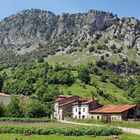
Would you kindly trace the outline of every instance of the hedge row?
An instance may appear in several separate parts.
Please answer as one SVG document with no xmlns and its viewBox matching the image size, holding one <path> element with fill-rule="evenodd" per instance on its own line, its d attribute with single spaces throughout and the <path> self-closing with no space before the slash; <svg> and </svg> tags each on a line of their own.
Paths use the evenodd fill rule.
<svg viewBox="0 0 140 140">
<path fill-rule="evenodd" d="M 28 134 L 26 133 L 41 135 L 57 135 L 74 136 L 83 136 L 87 135 L 88 137 L 88 135 L 103 136 L 118 135 L 122 134 L 122 130 L 117 128 L 109 127 L 99 127 L 83 126 L 77 126 L 61 127 L 52 126 L 44 127 L 33 127 L 27 126 L 29 127 L 10 126 L 0 126 L 0 133 L 7 133 L 24 134 Z"/>
<path fill-rule="evenodd" d="M 45 118 L 0 118 L 0 121 L 4 121 L 15 122 L 56 122 L 56 120 L 55 119 Z"/>
</svg>

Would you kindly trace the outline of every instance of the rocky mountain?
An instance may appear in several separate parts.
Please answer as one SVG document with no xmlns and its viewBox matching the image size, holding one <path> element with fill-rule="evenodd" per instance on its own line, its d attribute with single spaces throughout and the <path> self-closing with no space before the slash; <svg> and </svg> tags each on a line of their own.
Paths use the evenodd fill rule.
<svg viewBox="0 0 140 140">
<path fill-rule="evenodd" d="M 118 19 L 119 18 L 115 17 L 110 13 L 101 12 L 92 10 L 87 13 L 81 14 L 65 14 L 65 13 L 60 16 L 57 16 L 51 12 L 34 9 L 31 10 L 26 10 L 21 12 L 17 14 L 4 19 L 0 23 L 0 38 L 1 50 L 10 49 L 14 48 L 12 47 L 22 46 L 28 44 L 33 44 L 39 41 L 35 41 L 38 40 L 46 41 L 50 39 L 58 38 L 67 34 L 72 33 L 76 33 L 80 31 L 81 29 L 81 33 L 85 28 L 88 29 L 91 34 L 92 34 L 96 31 L 102 31 L 113 25 L 117 23 Z"/>
<path fill-rule="evenodd" d="M 78 64 L 81 62 L 92 62 L 98 60 L 102 60 L 106 61 L 115 65 L 121 64 L 125 67 L 135 62 L 136 66 L 140 64 L 140 20 L 133 18 L 126 18 L 118 19 L 117 15 L 113 15 L 112 13 L 94 10 L 90 10 L 89 12 L 85 13 L 78 13 L 74 14 L 64 13 L 61 15 L 56 15 L 51 12 L 37 9 L 32 9 L 30 10 L 25 10 L 16 14 L 6 18 L 0 22 L 0 57 L 1 63 L 5 62 L 22 61 L 34 60 L 40 57 L 52 62 L 53 61 L 49 59 L 53 59 L 60 61 L 59 57 L 63 57 L 64 61 L 69 57 L 76 60 L 67 60 L 73 64 Z M 75 53 L 76 57 L 71 56 Z"/>
</svg>

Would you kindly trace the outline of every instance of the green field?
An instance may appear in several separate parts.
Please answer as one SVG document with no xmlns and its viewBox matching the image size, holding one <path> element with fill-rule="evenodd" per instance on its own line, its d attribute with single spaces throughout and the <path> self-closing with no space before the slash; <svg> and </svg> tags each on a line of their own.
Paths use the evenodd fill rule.
<svg viewBox="0 0 140 140">
<path fill-rule="evenodd" d="M 83 137 L 79 136 L 81 137 L 76 136 L 78 137 L 68 136 L 50 136 L 36 135 L 28 136 L 13 134 L 1 134 L 0 136 L 0 140 L 15 140 L 17 138 L 21 140 L 86 140 L 84 139 L 89 140 L 140 140 L 140 136 L 136 135 L 128 134 L 126 133 L 124 134 L 118 138 L 119 139 L 112 137 L 114 136 L 105 137 L 97 136 L 99 137 L 95 137 L 81 136 Z"/>
</svg>

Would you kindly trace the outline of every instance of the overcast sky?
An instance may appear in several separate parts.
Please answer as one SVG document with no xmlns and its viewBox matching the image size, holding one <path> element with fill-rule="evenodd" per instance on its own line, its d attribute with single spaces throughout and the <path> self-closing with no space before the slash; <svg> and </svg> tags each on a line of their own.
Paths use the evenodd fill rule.
<svg viewBox="0 0 140 140">
<path fill-rule="evenodd" d="M 0 0 L 0 20 L 8 16 L 16 13 L 23 10 L 27 9 L 36 8 L 50 11 L 56 14 L 60 14 L 64 12 L 75 13 L 80 12 L 84 12 L 89 10 L 92 9 L 107 11 L 112 12 L 120 17 L 132 17 L 132 16 L 137 18 L 140 19 L 140 0 Z"/>
</svg>

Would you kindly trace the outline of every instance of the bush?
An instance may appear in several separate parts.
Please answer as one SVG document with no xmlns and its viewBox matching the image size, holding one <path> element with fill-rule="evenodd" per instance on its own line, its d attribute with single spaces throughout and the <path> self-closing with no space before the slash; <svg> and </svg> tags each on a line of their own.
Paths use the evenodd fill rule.
<svg viewBox="0 0 140 140">
<path fill-rule="evenodd" d="M 104 75 L 103 74 L 100 78 L 102 82 L 107 82 L 108 76 Z"/>
<path fill-rule="evenodd" d="M 35 101 L 30 101 L 26 107 L 25 115 L 26 114 L 25 116 L 29 118 L 37 118 L 46 117 L 47 116 L 46 107 L 45 105 L 38 101 L 37 101 L 33 100 Z"/>
<path fill-rule="evenodd" d="M 103 136 L 118 135 L 122 134 L 122 130 L 118 128 L 110 127 L 97 127 L 93 126 L 95 127 L 87 126 L 81 126 L 61 127 L 50 126 L 46 127 L 26 127 L 10 126 L 0 126 L 0 133 L 9 133 L 24 134 L 28 132 L 33 133 L 31 134 L 44 135 L 57 135 L 74 136 L 83 136 L 87 135 L 88 137 L 88 135 Z"/>
<path fill-rule="evenodd" d="M 0 117 L 3 117 L 4 115 L 5 109 L 3 103 L 0 102 Z"/>
<path fill-rule="evenodd" d="M 91 79 L 89 71 L 86 67 L 81 67 L 79 71 L 77 72 L 79 72 L 78 75 L 79 78 L 83 83 L 88 84 L 90 83 Z"/>
<path fill-rule="evenodd" d="M 8 117 L 21 118 L 23 116 L 23 112 L 20 101 L 18 97 L 13 97 L 8 105 L 6 109 L 6 116 Z"/>
<path fill-rule="evenodd" d="M 37 60 L 38 63 L 43 63 L 44 62 L 44 58 L 43 57 L 39 57 Z"/>
<path fill-rule="evenodd" d="M 90 54 L 92 52 L 94 52 L 94 47 L 92 45 L 89 49 Z"/>
</svg>

